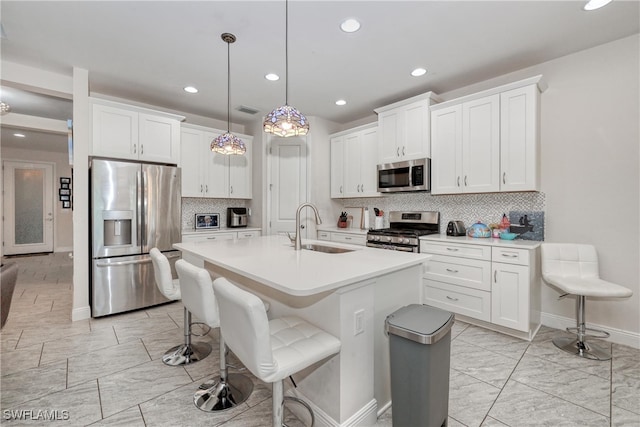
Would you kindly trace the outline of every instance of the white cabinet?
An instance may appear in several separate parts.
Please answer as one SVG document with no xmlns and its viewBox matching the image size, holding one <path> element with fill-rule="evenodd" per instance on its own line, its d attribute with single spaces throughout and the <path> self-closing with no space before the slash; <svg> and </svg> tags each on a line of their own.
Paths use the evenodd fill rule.
<svg viewBox="0 0 640 427">
<path fill-rule="evenodd" d="M 320 240 L 331 241 L 335 242 L 346 243 L 355 245 L 366 246 L 366 232 L 355 233 L 346 231 L 344 232 L 339 231 L 335 231 L 317 230 L 317 239 Z"/>
<path fill-rule="evenodd" d="M 91 112 L 92 134 L 91 155 L 124 159 L 139 160 L 178 164 L 180 157 L 180 123 L 185 117 L 126 105 L 114 102 L 93 98 Z"/>
<path fill-rule="evenodd" d="M 432 193 L 437 194 L 493 192 L 499 191 L 500 134 L 499 95 L 494 95 L 432 111 Z"/>
<path fill-rule="evenodd" d="M 536 247 L 524 248 L 474 244 L 455 243 L 421 240 L 421 253 L 432 254 L 432 258 L 425 262 L 423 278 L 423 303 L 442 308 L 464 316 L 484 322 L 480 325 L 507 328 L 505 332 L 531 340 L 540 324 L 540 290 Z"/>
<path fill-rule="evenodd" d="M 199 242 L 223 240 L 228 240 L 252 238 L 260 236 L 260 229 L 254 229 L 239 231 L 231 231 L 228 229 L 221 231 L 205 231 L 189 232 L 182 235 L 182 242 Z"/>
<path fill-rule="evenodd" d="M 375 110 L 378 115 L 379 141 L 379 163 L 387 163 L 413 159 L 417 159 L 430 157 L 430 106 L 438 99 L 434 93 L 429 92 L 424 94 L 383 107 Z"/>
<path fill-rule="evenodd" d="M 252 137 L 244 135 L 238 135 L 246 145 L 247 151 L 244 156 L 233 155 L 229 156 L 217 153 L 213 153 L 210 149 L 210 142 L 224 131 L 194 126 L 183 126 L 181 130 L 181 160 L 180 165 L 182 169 L 182 197 L 227 198 L 250 199 L 252 195 L 251 174 Z"/>
<path fill-rule="evenodd" d="M 377 191 L 377 151 L 378 145 L 377 124 L 370 124 L 335 134 L 331 136 L 331 198 L 373 197 L 381 195 Z"/>
<path fill-rule="evenodd" d="M 540 75 L 532 78 L 433 106 L 431 112 L 432 194 L 481 193 L 507 191 L 536 191 L 539 187 L 539 93 L 546 87 Z"/>
</svg>

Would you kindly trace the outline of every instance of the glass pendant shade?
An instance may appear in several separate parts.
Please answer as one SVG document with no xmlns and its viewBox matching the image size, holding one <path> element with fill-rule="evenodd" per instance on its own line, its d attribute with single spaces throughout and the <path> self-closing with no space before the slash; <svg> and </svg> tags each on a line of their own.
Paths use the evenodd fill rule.
<svg viewBox="0 0 640 427">
<path fill-rule="evenodd" d="M 210 147 L 211 151 L 222 154 L 229 155 L 244 155 L 246 152 L 246 147 L 243 141 L 231 133 L 230 128 L 231 117 L 230 92 L 230 44 L 236 41 L 236 37 L 232 34 L 228 33 L 223 33 L 221 36 L 222 40 L 227 43 L 228 57 L 228 108 L 227 132 L 217 137 L 211 142 Z"/>
<path fill-rule="evenodd" d="M 305 116 L 298 110 L 294 107 L 288 105 L 284 105 L 275 109 L 270 113 L 267 116 L 263 124 L 264 131 L 282 137 L 298 136 L 307 134 L 309 130 L 309 123 Z"/>
<path fill-rule="evenodd" d="M 11 109 L 10 105 L 4 102 L 0 101 L 0 113 L 4 114 L 10 112 L 11 110 Z"/>
<path fill-rule="evenodd" d="M 276 108 L 270 113 L 266 117 L 263 123 L 263 128 L 266 133 L 270 133 L 280 137 L 286 137 L 306 135 L 309 131 L 309 123 L 306 117 L 298 110 L 294 107 L 288 105 L 288 90 L 289 86 L 288 79 L 288 0 L 285 3 L 286 16 L 285 23 L 285 105 Z"/>
</svg>

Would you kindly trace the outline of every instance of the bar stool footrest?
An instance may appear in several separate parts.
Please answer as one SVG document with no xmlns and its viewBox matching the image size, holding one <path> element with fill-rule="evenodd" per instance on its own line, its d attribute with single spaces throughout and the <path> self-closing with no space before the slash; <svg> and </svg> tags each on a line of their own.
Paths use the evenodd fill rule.
<svg viewBox="0 0 640 427">
<path fill-rule="evenodd" d="M 584 341 L 579 341 L 575 338 L 563 337 L 557 337 L 552 340 L 555 346 L 564 351 L 587 359 L 605 361 L 611 359 L 611 354 L 597 346 L 593 344 L 589 344 Z"/>
</svg>

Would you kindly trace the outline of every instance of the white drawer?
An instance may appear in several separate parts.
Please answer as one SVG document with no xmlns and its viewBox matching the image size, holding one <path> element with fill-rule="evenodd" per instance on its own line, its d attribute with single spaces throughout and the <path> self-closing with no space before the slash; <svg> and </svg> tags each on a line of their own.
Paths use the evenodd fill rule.
<svg viewBox="0 0 640 427">
<path fill-rule="evenodd" d="M 491 293 L 435 281 L 423 279 L 423 289 L 424 293 L 423 302 L 426 304 L 448 310 L 452 312 L 488 322 L 491 320 Z"/>
<path fill-rule="evenodd" d="M 526 249 L 520 249 L 501 247 L 492 247 L 492 262 L 499 262 L 522 265 L 529 265 L 530 251 Z"/>
<path fill-rule="evenodd" d="M 362 245 L 362 246 L 366 245 L 366 235 L 358 235 L 342 233 L 337 233 L 333 232 L 335 233 L 331 233 L 331 240 L 335 242 L 339 242 L 352 244 L 357 245 Z"/>
<path fill-rule="evenodd" d="M 327 231 L 318 231 L 317 234 L 317 239 L 320 240 L 325 240 L 330 241 L 331 239 L 331 233 Z"/>
<path fill-rule="evenodd" d="M 420 241 L 420 252 L 425 253 L 445 255 L 491 261 L 491 246 L 486 246 L 474 244 L 467 244 L 445 243 L 426 241 Z"/>
<path fill-rule="evenodd" d="M 237 234 L 237 238 L 240 239 L 250 238 L 259 237 L 261 233 L 257 230 L 253 230 L 251 231 L 238 231 Z"/>
<path fill-rule="evenodd" d="M 456 285 L 463 286 L 484 291 L 491 291 L 491 262 L 485 261 L 438 255 L 434 255 L 431 259 L 427 260 L 424 264 L 424 278 Z"/>
<path fill-rule="evenodd" d="M 196 234 L 184 235 L 182 237 L 182 241 L 185 242 L 203 241 L 222 240 L 233 240 L 236 233 L 230 232 L 221 232 L 219 233 Z"/>
</svg>

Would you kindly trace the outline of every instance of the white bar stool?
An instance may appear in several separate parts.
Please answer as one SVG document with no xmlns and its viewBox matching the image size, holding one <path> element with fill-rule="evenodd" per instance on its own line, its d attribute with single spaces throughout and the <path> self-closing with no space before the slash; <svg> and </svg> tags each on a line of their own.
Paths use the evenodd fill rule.
<svg viewBox="0 0 640 427">
<path fill-rule="evenodd" d="M 229 347 L 245 366 L 257 377 L 263 381 L 272 383 L 272 422 L 274 427 L 281 427 L 283 418 L 282 410 L 284 395 L 283 380 L 288 377 L 340 351 L 341 343 L 337 338 L 297 317 L 283 317 L 269 321 L 262 301 L 256 296 L 239 288 L 224 278 L 217 278 L 213 284 L 219 306 L 221 334 Z"/>
<path fill-rule="evenodd" d="M 185 342 L 168 350 L 162 357 L 163 362 L 168 365 L 173 366 L 187 365 L 196 362 L 205 358 L 211 353 L 211 346 L 206 343 L 192 343 L 191 338 L 191 313 L 185 305 L 184 309 L 183 324 Z M 179 279 L 173 279 L 170 264 L 166 256 L 161 253 L 157 248 L 151 248 L 150 253 L 154 270 L 154 274 L 157 286 L 161 293 L 169 300 L 181 300 L 181 289 Z"/>
<path fill-rule="evenodd" d="M 206 412 L 220 411 L 232 408 L 246 401 L 253 390 L 253 382 L 249 377 L 241 374 L 228 374 L 226 359 L 227 348 L 220 332 L 219 346 L 220 356 L 220 379 L 212 384 L 204 383 L 194 395 L 194 403 L 196 407 Z M 220 323 L 218 307 L 209 272 L 205 269 L 197 267 L 183 260 L 178 260 L 176 264 L 176 269 L 182 285 L 182 292 L 183 304 L 200 319 L 211 328 L 219 327 Z"/>
<path fill-rule="evenodd" d="M 597 252 L 593 245 L 577 244 L 543 243 L 541 247 L 542 259 L 542 271 L 543 279 L 548 283 L 556 287 L 565 293 L 561 298 L 570 294 L 576 295 L 576 328 L 567 328 L 568 332 L 576 333 L 577 338 L 559 337 L 554 338 L 553 342 L 558 348 L 581 357 L 597 360 L 611 360 L 611 354 L 595 345 L 586 343 L 585 337 L 604 338 L 609 337 L 609 333 L 605 331 L 587 328 L 585 318 L 586 297 L 624 298 L 632 296 L 632 291 L 622 286 L 600 279 Z M 589 331 L 598 333 L 600 335 L 586 335 Z"/>
</svg>

